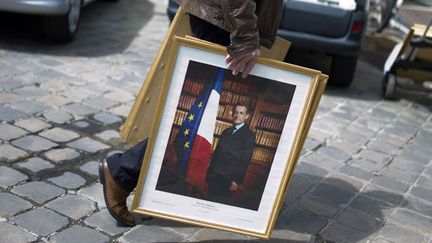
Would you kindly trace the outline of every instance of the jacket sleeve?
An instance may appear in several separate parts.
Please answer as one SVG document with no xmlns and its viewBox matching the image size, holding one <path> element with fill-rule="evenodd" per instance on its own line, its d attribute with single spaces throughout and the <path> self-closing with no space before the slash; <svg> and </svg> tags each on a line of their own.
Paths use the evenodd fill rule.
<svg viewBox="0 0 432 243">
<path fill-rule="evenodd" d="M 224 15 L 225 22 L 229 28 L 231 44 L 227 48 L 230 55 L 235 57 L 246 52 L 249 52 L 259 48 L 259 36 L 257 28 L 257 17 L 255 13 L 256 5 L 255 1 L 249 0 L 222 0 L 221 5 Z"/>
</svg>

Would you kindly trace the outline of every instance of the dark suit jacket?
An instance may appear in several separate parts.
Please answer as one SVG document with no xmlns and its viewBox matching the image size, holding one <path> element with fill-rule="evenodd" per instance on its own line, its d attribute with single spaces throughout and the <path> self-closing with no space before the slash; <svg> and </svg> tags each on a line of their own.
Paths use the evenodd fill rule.
<svg viewBox="0 0 432 243">
<path fill-rule="evenodd" d="M 233 181 L 238 184 L 242 184 L 249 164 L 252 158 L 255 142 L 255 134 L 245 125 L 233 134 L 232 135 L 232 127 L 224 130 L 220 138 L 219 142 L 213 155 L 207 172 L 207 181 L 213 177 L 223 177 L 230 182 Z"/>
</svg>

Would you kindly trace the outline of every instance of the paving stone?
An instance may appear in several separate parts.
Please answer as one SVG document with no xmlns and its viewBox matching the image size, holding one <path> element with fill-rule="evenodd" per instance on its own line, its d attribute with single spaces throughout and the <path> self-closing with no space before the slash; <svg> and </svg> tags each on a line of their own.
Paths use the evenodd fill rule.
<svg viewBox="0 0 432 243">
<path fill-rule="evenodd" d="M 351 156 L 343 151 L 333 147 L 325 146 L 326 147 L 322 147 L 316 152 L 320 155 L 324 155 L 336 161 L 342 162 L 346 161 L 351 158 Z"/>
<path fill-rule="evenodd" d="M 423 165 L 427 165 L 432 157 L 431 155 L 420 152 L 422 151 L 408 150 L 405 149 L 401 151 L 398 156 L 398 159 L 408 161 L 413 163 L 417 163 Z"/>
<path fill-rule="evenodd" d="M 39 88 L 34 86 L 32 87 L 25 87 L 14 90 L 14 92 L 18 95 L 22 97 L 32 98 L 33 97 L 39 97 L 44 95 L 48 93 L 48 91 L 42 88 Z"/>
<path fill-rule="evenodd" d="M 308 138 L 310 138 L 320 142 L 320 143 L 324 143 L 326 139 L 327 139 L 333 136 L 334 135 L 329 132 L 324 131 L 317 129 L 316 129 L 312 127 L 312 129 L 311 127 L 308 134 Z"/>
<path fill-rule="evenodd" d="M 378 176 L 374 179 L 373 183 L 380 186 L 396 191 L 401 192 L 403 192 L 407 191 L 410 186 L 411 185 L 394 179 L 389 178 L 385 176 Z"/>
<path fill-rule="evenodd" d="M 301 162 L 306 162 L 313 165 L 326 170 L 331 171 L 335 169 L 341 165 L 341 162 L 339 161 L 334 160 L 330 157 L 322 154 L 314 153 L 309 153 L 305 155 L 300 157 Z"/>
<path fill-rule="evenodd" d="M 297 165 L 296 169 L 296 173 L 306 174 L 309 175 L 322 177 L 328 174 L 328 171 L 324 169 L 314 165 L 308 163 L 302 162 L 301 162 Z"/>
<path fill-rule="evenodd" d="M 75 130 L 85 134 L 92 134 L 104 129 L 104 127 L 97 123 L 90 120 L 86 120 L 82 119 L 83 120 L 77 120 L 71 123 L 71 128 L 73 128 Z"/>
<path fill-rule="evenodd" d="M 67 161 L 75 159 L 79 157 L 80 155 L 80 153 L 73 149 L 69 148 L 62 148 L 60 149 L 54 149 L 49 151 L 44 154 L 47 158 L 56 163 L 60 163 L 63 161 Z"/>
<path fill-rule="evenodd" d="M 12 144 L 25 150 L 28 150 L 33 152 L 37 152 L 47 150 L 54 147 L 58 146 L 58 144 L 52 142 L 46 139 L 34 135 L 30 135 L 18 139 L 13 141 L 12 140 Z"/>
<path fill-rule="evenodd" d="M 96 161 L 90 161 L 80 167 L 80 170 L 88 174 L 95 176 L 99 176 L 98 167 L 98 162 Z"/>
<path fill-rule="evenodd" d="M 340 133 L 340 138 L 347 141 L 352 144 L 362 145 L 366 143 L 369 139 L 365 137 L 360 134 L 350 131 L 345 131 L 342 133 Z"/>
<path fill-rule="evenodd" d="M 73 102 L 73 99 L 64 97 L 63 96 L 50 94 L 51 95 L 46 95 L 37 99 L 37 100 L 46 104 L 49 104 L 56 107 L 62 106 L 69 103 Z"/>
<path fill-rule="evenodd" d="M 68 112 L 79 116 L 84 116 L 92 114 L 97 112 L 98 110 L 83 104 L 77 103 L 74 103 L 70 104 L 63 106 L 63 109 Z"/>
<path fill-rule="evenodd" d="M 10 224 L 7 222 L 0 222 L 0 242 L 17 242 L 15 243 L 22 242 L 33 242 L 37 240 L 37 236 L 33 235 L 22 229 L 14 225 Z"/>
<path fill-rule="evenodd" d="M 47 209 L 43 208 L 39 208 L 19 215 L 11 220 L 18 225 L 23 227 L 32 232 L 42 236 L 46 236 L 64 227 L 69 223 L 67 218 L 60 215 Z M 41 219 L 43 219 L 43 223 L 41 223 Z"/>
<path fill-rule="evenodd" d="M 404 196 L 396 192 L 391 191 L 386 189 L 382 187 L 374 186 L 376 185 L 371 184 L 364 190 L 363 195 L 388 203 L 393 205 L 397 205 L 401 203 L 404 199 Z"/>
<path fill-rule="evenodd" d="M 425 166 L 420 164 L 410 162 L 397 157 L 387 166 L 390 168 L 396 168 L 414 173 L 420 174 L 425 168 Z"/>
<path fill-rule="evenodd" d="M 390 204 L 382 201 L 376 200 L 372 198 L 366 196 L 366 195 L 367 194 L 361 193 L 350 202 L 349 207 L 365 213 L 371 215 L 371 216 L 380 220 L 383 221 L 393 212 L 393 205 Z"/>
<path fill-rule="evenodd" d="M 0 216 L 3 217 L 10 217 L 18 213 L 31 208 L 32 204 L 10 193 L 4 192 L 0 192 Z"/>
<path fill-rule="evenodd" d="M 7 141 L 20 137 L 26 134 L 28 133 L 26 131 L 22 129 L 9 124 L 0 124 L 0 139 Z"/>
<path fill-rule="evenodd" d="M 361 158 L 371 161 L 377 162 L 380 163 L 386 163 L 390 161 L 391 160 L 391 156 L 368 149 L 365 149 L 361 151 L 358 156 Z"/>
<path fill-rule="evenodd" d="M 57 185 L 64 188 L 71 189 L 76 189 L 84 185 L 86 181 L 84 178 L 76 174 L 68 172 L 65 172 L 63 175 L 56 177 L 48 179 L 48 180 Z"/>
<path fill-rule="evenodd" d="M 49 130 L 44 131 L 38 134 L 41 136 L 49 139 L 55 142 L 67 142 L 77 138 L 79 138 L 79 134 L 75 132 L 61 128 L 56 127 Z"/>
<path fill-rule="evenodd" d="M 315 235 L 319 232 L 327 225 L 328 221 L 324 218 L 311 213 L 305 211 L 298 206 L 294 205 L 294 206 L 289 207 L 287 211 L 282 213 L 280 216 L 281 226 L 276 226 L 279 228 L 287 228 L 294 230 L 298 232 L 302 232 L 311 234 Z"/>
<path fill-rule="evenodd" d="M 432 217 L 432 203 L 429 202 L 412 196 L 408 196 L 406 200 L 404 202 L 402 206 L 402 207 L 416 212 L 422 215 L 429 216 L 427 217 Z"/>
<path fill-rule="evenodd" d="M 339 138 L 332 138 L 327 140 L 327 145 L 331 147 L 337 148 L 343 151 L 348 154 L 354 154 L 358 152 L 361 148 L 361 146 L 357 144 L 353 144 L 343 140 Z"/>
<path fill-rule="evenodd" d="M 8 107 L 4 106 L 0 106 L 0 121 L 11 121 L 21 118 L 28 116 L 26 114 L 19 111 L 15 109 Z"/>
<path fill-rule="evenodd" d="M 0 161 L 12 162 L 22 158 L 24 158 L 28 156 L 28 155 L 29 154 L 22 150 L 7 144 L 1 145 L 0 143 Z"/>
<path fill-rule="evenodd" d="M 71 243 L 75 242 L 88 243 L 109 242 L 109 238 L 106 236 L 100 233 L 89 228 L 76 225 L 73 226 L 57 234 L 50 238 L 50 242 L 57 243 Z"/>
<path fill-rule="evenodd" d="M 348 191 L 338 188 L 325 184 L 319 184 L 311 193 L 312 195 L 326 199 L 337 204 L 346 204 L 354 197 L 355 193 L 351 191 Z"/>
<path fill-rule="evenodd" d="M 397 224 L 414 231 L 418 231 L 424 233 L 430 233 L 431 229 L 430 227 L 432 224 L 432 218 L 428 217 L 426 217 L 417 213 L 404 209 L 398 209 L 400 208 L 396 209 L 394 213 L 390 216 L 389 221 L 391 223 Z"/>
<path fill-rule="evenodd" d="M 58 196 L 66 192 L 65 191 L 65 190 L 56 186 L 48 184 L 44 182 L 38 181 L 33 181 L 28 183 L 14 187 L 12 190 L 12 192 L 21 196 L 26 197 L 40 204 L 41 204 Z"/>
<path fill-rule="evenodd" d="M 324 199 L 321 197 L 319 197 L 311 195 L 306 195 L 308 196 L 303 196 L 299 201 L 299 202 L 303 209 L 314 214 L 328 218 L 330 218 L 334 217 L 341 207 L 337 204 L 328 200 Z"/>
<path fill-rule="evenodd" d="M 392 112 L 389 112 L 380 108 L 373 108 L 367 112 L 367 116 L 375 120 L 385 122 L 391 122 L 396 116 L 396 114 Z"/>
<path fill-rule="evenodd" d="M 95 210 L 94 202 L 88 199 L 75 195 L 66 195 L 66 196 L 58 198 L 46 204 L 45 207 L 55 210 L 55 211 L 71 218 L 75 220 L 78 220 L 82 218 Z"/>
<path fill-rule="evenodd" d="M 122 103 L 134 100 L 135 98 L 133 95 L 128 92 L 120 90 L 116 90 L 107 93 L 102 96 L 105 98 L 107 98 L 115 101 L 122 102 Z"/>
<path fill-rule="evenodd" d="M 378 140 L 373 140 L 367 144 L 368 149 L 379 152 L 384 154 L 393 155 L 397 154 L 399 150 L 399 148 L 398 147 Z"/>
<path fill-rule="evenodd" d="M 355 123 L 359 125 L 367 128 L 371 130 L 376 132 L 380 130 L 386 126 L 387 124 L 387 123 L 370 119 L 361 117 L 356 120 Z"/>
<path fill-rule="evenodd" d="M 399 226 L 391 225 L 390 224 L 383 227 L 380 232 L 379 235 L 385 239 L 389 240 L 393 242 L 423 242 L 424 238 L 422 235 L 412 231 Z"/>
<path fill-rule="evenodd" d="M 258 242 L 262 243 L 267 242 L 276 242 L 274 243 L 281 242 L 279 243 L 286 242 L 313 242 L 313 236 L 309 234 L 302 233 L 293 231 L 288 229 L 274 229 L 272 232 L 270 240 L 253 240 L 253 242 Z"/>
<path fill-rule="evenodd" d="M 310 151 L 315 149 L 319 147 L 321 144 L 321 143 L 313 139 L 307 138 L 304 145 L 303 149 L 310 150 Z"/>
<path fill-rule="evenodd" d="M 14 126 L 15 125 L 25 129 L 31 132 L 37 132 L 44 129 L 51 127 L 51 125 L 39 119 L 32 117 L 27 119 L 26 119 L 15 122 Z"/>
<path fill-rule="evenodd" d="M 131 109 L 131 105 L 121 105 L 116 107 L 114 107 L 107 110 L 115 115 L 117 115 L 123 117 L 127 117 Z"/>
<path fill-rule="evenodd" d="M 353 159 L 347 162 L 349 166 L 350 165 L 359 168 L 365 171 L 372 172 L 376 172 L 382 169 L 385 165 L 385 163 L 378 163 L 374 161 L 370 161 L 362 159 Z"/>
<path fill-rule="evenodd" d="M 126 233 L 121 237 L 119 238 L 119 242 L 124 243 L 142 242 L 143 238 L 144 239 L 149 242 L 179 242 L 184 240 L 183 236 L 174 232 L 155 226 L 146 225 L 142 225 L 135 227 Z M 224 235 L 229 234 L 229 233 L 222 232 L 218 231 L 219 233 L 216 239 L 225 238 Z M 233 235 L 234 239 L 246 239 L 245 237 L 237 236 L 234 233 L 229 235 Z M 194 237 L 200 237 L 200 234 Z M 206 237 L 205 239 L 212 239 Z M 209 237 L 212 235 L 207 235 Z"/>
<path fill-rule="evenodd" d="M 96 202 L 99 208 L 103 208 L 106 207 L 103 194 L 103 188 L 101 184 L 99 183 L 95 183 L 87 187 L 80 189 L 77 193 L 77 194 L 90 199 Z"/>
<path fill-rule="evenodd" d="M 0 166 L 0 187 L 6 188 L 10 186 L 16 185 L 18 183 L 27 180 L 28 178 L 27 176 L 15 170 L 5 166 Z"/>
<path fill-rule="evenodd" d="M 0 92 L 0 104 L 14 104 L 20 102 L 22 100 L 19 96 L 15 95 L 16 94 L 2 92 L 1 94 Z M 1 86 L 1 82 L 0 84 Z"/>
<path fill-rule="evenodd" d="M 411 188 L 410 193 L 412 195 L 427 201 L 431 203 L 432 203 L 432 190 L 429 189 L 431 188 L 427 188 L 416 186 Z"/>
<path fill-rule="evenodd" d="M 117 220 L 112 217 L 106 209 L 98 212 L 94 214 L 88 218 L 84 221 L 86 224 L 91 226 L 112 236 L 115 235 L 122 233 L 130 229 L 130 227 L 122 227 L 118 226 Z"/>
<path fill-rule="evenodd" d="M 363 126 L 358 125 L 354 124 L 351 124 L 345 128 L 346 130 L 360 135 L 369 139 L 373 138 L 376 134 L 376 132 Z"/>
<path fill-rule="evenodd" d="M 68 143 L 67 146 L 87 152 L 92 153 L 93 153 L 110 148 L 110 147 L 104 144 L 90 138 L 86 137 L 85 138 L 81 138 L 72 142 Z"/>
<path fill-rule="evenodd" d="M 344 243 L 353 242 L 359 242 L 365 238 L 369 235 L 369 233 L 363 232 L 350 227 L 348 227 L 339 223 L 333 223 L 328 227 L 326 228 L 322 234 L 323 237 L 330 242 L 346 242 Z"/>
<path fill-rule="evenodd" d="M 106 142 L 109 142 L 118 143 L 122 142 L 122 140 L 118 131 L 112 130 L 107 130 L 100 133 L 95 134 L 96 137 Z"/>
<path fill-rule="evenodd" d="M 101 110 L 107 109 L 114 106 L 118 105 L 119 103 L 120 102 L 116 101 L 102 97 L 94 97 L 84 101 L 84 105 L 85 104 L 91 107 Z"/>
<path fill-rule="evenodd" d="M 343 119 L 348 121 L 352 121 L 356 119 L 357 117 L 356 115 L 351 113 L 351 112 L 336 110 L 334 110 L 329 113 L 329 115 L 330 115 L 337 118 Z"/>
<path fill-rule="evenodd" d="M 110 113 L 104 112 L 99 113 L 95 114 L 93 118 L 98 121 L 102 123 L 107 125 L 116 123 L 122 121 L 122 119 L 117 116 L 114 115 Z"/>
<path fill-rule="evenodd" d="M 338 222 L 349 227 L 354 228 L 363 232 L 370 233 L 376 232 L 379 228 L 381 224 L 381 221 L 376 218 L 361 211 L 356 210 L 351 208 L 347 208 L 337 219 Z"/>
<path fill-rule="evenodd" d="M 315 185 L 318 183 L 316 179 L 310 177 L 310 176 L 303 174 L 296 173 L 292 178 L 289 184 L 289 185 L 285 199 L 285 204 L 289 205 L 300 197 L 307 192 Z"/>
<path fill-rule="evenodd" d="M 13 107 L 25 113 L 30 115 L 42 112 L 43 111 L 49 109 L 49 106 L 46 105 L 42 103 L 35 101 L 24 101 L 13 105 Z"/>
<path fill-rule="evenodd" d="M 377 141 L 382 141 L 389 144 L 393 145 L 400 148 L 404 146 L 408 141 L 407 139 L 400 137 L 395 136 L 390 134 L 384 133 L 380 133 L 375 137 Z"/>
<path fill-rule="evenodd" d="M 83 100 L 95 95 L 95 93 L 87 89 L 80 87 L 74 87 L 74 89 L 70 89 L 63 92 L 62 95 L 75 100 L 76 101 L 78 101 Z"/>
<path fill-rule="evenodd" d="M 30 158 L 27 160 L 23 162 L 16 164 L 20 167 L 25 168 L 29 170 L 34 173 L 36 173 L 43 170 L 48 169 L 54 168 L 54 165 L 53 165 L 49 162 L 40 158 L 34 157 L 35 158 Z"/>
<path fill-rule="evenodd" d="M 426 176 L 421 176 L 417 182 L 417 185 L 425 188 L 432 188 L 432 178 L 424 177 Z"/>
<path fill-rule="evenodd" d="M 350 176 L 358 178 L 364 180 L 368 181 L 372 179 L 375 176 L 370 172 L 366 171 L 359 168 L 348 165 L 345 165 L 339 168 L 339 170 L 340 172 Z"/>
<path fill-rule="evenodd" d="M 408 171 L 395 168 L 387 167 L 389 168 L 386 168 L 382 171 L 381 172 L 382 175 L 395 180 L 400 181 L 411 184 L 415 182 L 417 180 L 418 176 L 418 174 L 412 173 Z"/>
<path fill-rule="evenodd" d="M 342 174 L 332 174 L 325 178 L 322 182 L 322 183 L 338 188 L 348 191 L 354 192 L 355 193 L 361 190 L 363 186 L 363 182 L 354 178 L 346 176 Z"/>
<path fill-rule="evenodd" d="M 73 117 L 70 113 L 60 110 L 53 110 L 43 114 L 44 117 L 48 120 L 55 123 L 59 124 L 63 124 L 72 119 L 73 119 Z"/>
</svg>

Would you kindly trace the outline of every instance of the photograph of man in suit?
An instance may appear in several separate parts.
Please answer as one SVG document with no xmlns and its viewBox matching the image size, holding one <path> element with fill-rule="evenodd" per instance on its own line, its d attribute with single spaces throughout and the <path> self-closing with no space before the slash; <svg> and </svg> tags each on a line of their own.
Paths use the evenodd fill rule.
<svg viewBox="0 0 432 243">
<path fill-rule="evenodd" d="M 206 178 L 208 189 L 207 195 L 209 200 L 218 202 L 225 203 L 230 196 L 239 189 L 243 182 L 250 162 L 252 158 L 255 142 L 255 135 L 247 126 L 246 122 L 250 115 L 248 105 L 243 103 L 237 103 L 233 108 L 232 117 L 233 126 L 223 131 L 221 135 L 220 139 L 214 152 L 208 168 Z"/>
</svg>

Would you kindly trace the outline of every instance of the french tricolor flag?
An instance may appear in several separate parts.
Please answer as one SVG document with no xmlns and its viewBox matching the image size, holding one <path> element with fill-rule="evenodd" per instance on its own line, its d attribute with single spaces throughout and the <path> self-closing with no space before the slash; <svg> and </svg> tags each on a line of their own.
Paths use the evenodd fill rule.
<svg viewBox="0 0 432 243">
<path fill-rule="evenodd" d="M 220 68 L 217 72 L 216 76 L 211 85 L 203 89 L 200 94 L 196 99 L 191 109 L 185 119 L 174 142 L 178 158 L 176 166 L 176 170 L 180 175 L 184 175 L 186 181 L 198 191 L 204 192 L 206 187 L 206 174 L 212 151 L 211 145 L 215 128 L 220 96 L 224 73 L 224 69 Z"/>
</svg>

